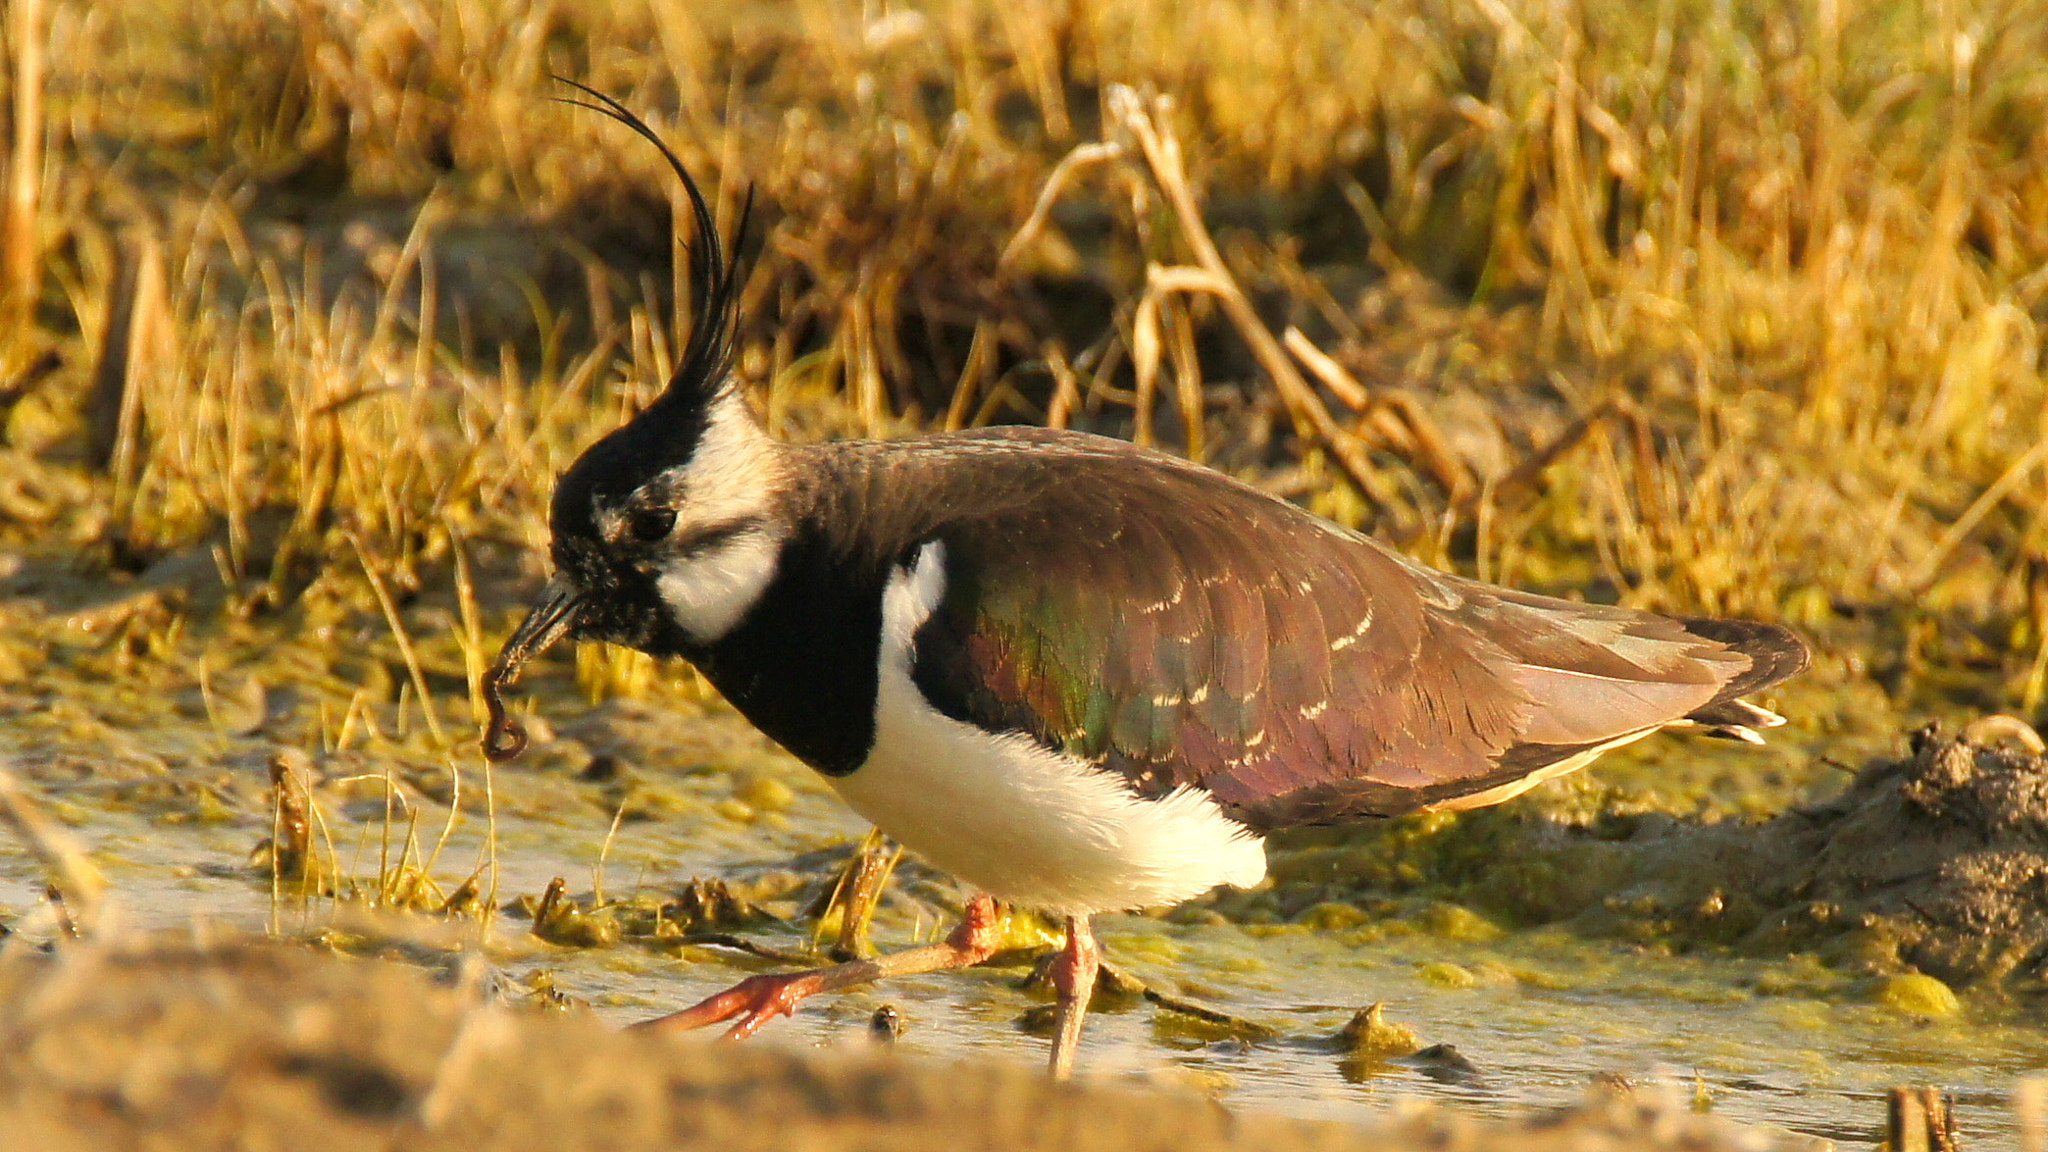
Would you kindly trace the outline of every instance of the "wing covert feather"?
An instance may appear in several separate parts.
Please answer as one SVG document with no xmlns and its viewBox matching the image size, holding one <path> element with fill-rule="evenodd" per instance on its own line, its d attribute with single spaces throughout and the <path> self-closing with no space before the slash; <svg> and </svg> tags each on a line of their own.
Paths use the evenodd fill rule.
<svg viewBox="0 0 2048 1152">
<path fill-rule="evenodd" d="M 1086 439 L 1086 453 L 994 453 L 983 466 L 1020 472 L 976 481 L 1006 498 L 941 520 L 925 537 L 945 544 L 949 579 L 941 603 L 918 633 L 913 673 L 925 695 L 946 714 L 992 729 L 1017 731 L 1124 776 L 1142 796 L 1199 786 L 1233 815 L 1259 828 L 1400 811 L 1525 775 L 1548 761 L 1535 746 L 1581 746 L 1678 720 L 1749 668 L 1749 659 L 1662 616 L 1505 591 L 1435 572 L 1230 479 L 1150 452 Z M 1066 444 L 1045 434 L 982 433 L 983 437 Z"/>
</svg>

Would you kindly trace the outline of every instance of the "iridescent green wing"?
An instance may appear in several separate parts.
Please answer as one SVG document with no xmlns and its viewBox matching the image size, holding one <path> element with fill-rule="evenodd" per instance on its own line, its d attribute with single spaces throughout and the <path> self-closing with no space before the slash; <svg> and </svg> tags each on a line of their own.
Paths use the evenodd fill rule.
<svg viewBox="0 0 2048 1152">
<path fill-rule="evenodd" d="M 1073 464 L 1039 460 L 1028 493 L 946 521 L 931 536 L 946 547 L 948 583 L 940 604 L 918 634 L 914 675 L 924 694 L 949 715 L 993 730 L 1015 731 L 1124 776 L 1142 796 L 1197 786 L 1243 820 L 1262 828 L 1411 810 L 1516 780 L 1589 747 L 1685 717 L 1751 666 L 1748 658 L 1668 617 L 1509 592 L 1435 573 L 1360 537 L 1214 473 L 1133 450 Z"/>
</svg>

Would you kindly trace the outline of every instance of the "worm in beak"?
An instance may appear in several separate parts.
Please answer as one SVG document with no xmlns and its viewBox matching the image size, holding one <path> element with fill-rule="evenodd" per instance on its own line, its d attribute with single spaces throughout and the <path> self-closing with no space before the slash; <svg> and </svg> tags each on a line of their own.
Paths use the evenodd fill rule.
<svg viewBox="0 0 2048 1152">
<path fill-rule="evenodd" d="M 493 762 L 503 762 L 515 758 L 527 747 L 528 739 L 525 729 L 505 711 L 503 691 L 517 679 L 521 666 L 576 628 L 582 603 L 581 592 L 558 575 L 544 588 L 540 600 L 505 643 L 490 668 L 483 675 L 481 685 L 488 712 L 488 722 L 481 744 L 484 757 Z"/>
</svg>

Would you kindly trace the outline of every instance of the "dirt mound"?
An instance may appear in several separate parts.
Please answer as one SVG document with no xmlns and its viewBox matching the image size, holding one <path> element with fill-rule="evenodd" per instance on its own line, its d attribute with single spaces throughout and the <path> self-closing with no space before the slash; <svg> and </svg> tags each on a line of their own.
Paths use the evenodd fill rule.
<svg viewBox="0 0 2048 1152">
<path fill-rule="evenodd" d="M 1810 949 L 1837 966 L 1878 975 L 1918 969 L 1950 983 L 2038 980 L 2048 948 L 2048 768 L 2030 728 L 1982 721 L 1955 737 L 1929 727 L 1912 735 L 1908 756 L 1869 763 L 1841 795 L 1823 804 L 1798 808 L 1768 821 L 1699 825 L 1667 820 L 1641 823 L 1624 843 L 1582 847 L 1580 856 L 1606 860 L 1583 874 L 1607 879 L 1606 889 L 1569 919 L 1575 928 L 1680 944 L 1709 942 L 1761 954 Z"/>
<path fill-rule="evenodd" d="M 1912 735 L 1907 757 L 1873 761 L 1838 798 L 1757 824 L 1688 825 L 1668 822 L 1629 840 L 1629 882 L 1580 915 L 1582 926 L 1621 929 L 1636 935 L 1661 928 L 1670 939 L 1706 938 L 1760 953 L 1811 948 L 1833 963 L 1880 974 L 1915 969 L 1951 983 L 2039 980 L 2048 948 L 2048 768 L 2032 730 L 1997 717 L 1949 737 L 1931 726 Z"/>
<path fill-rule="evenodd" d="M 1990 717 L 1951 737 L 1930 726 L 1912 735 L 1906 756 L 1871 761 L 1839 796 L 1762 821 L 1694 822 L 1657 812 L 1600 814 L 1574 822 L 1523 808 L 1389 823 L 1344 840 L 1276 853 L 1273 892 L 1215 897 L 1210 904 L 1232 919 L 1274 915 L 1311 923 L 1331 899 L 1355 903 L 1378 917 L 1441 911 L 1445 900 L 1518 925 L 1549 924 L 1675 950 L 1718 945 L 1761 956 L 1811 950 L 1838 968 L 1873 976 L 1918 970 L 1951 983 L 2005 982 L 2018 991 L 2040 982 L 2048 965 L 2048 765 L 2034 730 L 2006 717 Z M 1431 931 L 1429 916 L 1408 916 Z"/>
<path fill-rule="evenodd" d="M 1200 1098 L 1084 1084 L 1055 1085 L 1034 1068 L 960 1061 L 942 1066 L 875 1053 L 798 1051 L 613 1032 L 589 1017 L 488 1007 L 476 989 L 431 984 L 418 970 L 254 941 L 199 947 L 189 944 L 68 947 L 55 959 L 14 944 L 0 958 L 0 1127 L 11 1146 L 47 1152 L 285 1148 L 314 1152 L 366 1149 L 479 1152 L 668 1149 L 994 1149 L 1133 1150 L 1489 1148 L 1547 1149 L 1676 1148 L 1754 1152 L 1807 1143 L 1700 1115 L 1650 1096 L 1612 1097 L 1520 1126 L 1479 1125 L 1427 1108 L 1370 1130 L 1232 1114 Z"/>
<path fill-rule="evenodd" d="M 1755 931 L 1759 940 L 1807 938 L 1836 929 L 1868 963 L 1907 965 L 1953 983 L 1992 980 L 2039 980 L 2048 951 L 2048 766 L 2035 733 L 2018 725 L 1980 722 L 1955 738 L 1927 728 L 1913 735 L 1911 756 L 1866 767 L 1842 796 L 1825 806 L 1798 811 L 1763 826 L 1757 838 L 1762 848 L 1748 869 L 1755 892 L 1779 908 Z"/>
</svg>

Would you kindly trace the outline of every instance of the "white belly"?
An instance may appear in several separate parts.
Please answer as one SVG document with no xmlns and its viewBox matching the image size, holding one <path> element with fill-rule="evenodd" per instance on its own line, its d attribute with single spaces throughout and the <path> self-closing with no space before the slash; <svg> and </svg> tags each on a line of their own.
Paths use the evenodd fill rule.
<svg viewBox="0 0 2048 1152">
<path fill-rule="evenodd" d="M 1262 840 L 1227 818 L 1205 793 L 1187 788 L 1155 801 L 1136 797 L 1118 776 L 1015 735 L 994 736 L 931 709 L 910 678 L 910 640 L 943 593 L 943 563 L 938 544 L 922 551 L 914 571 L 896 576 L 885 593 L 874 750 L 860 769 L 830 782 L 849 805 L 929 863 L 1002 900 L 1064 915 L 1177 903 L 1221 884 L 1254 885 L 1266 874 Z"/>
</svg>

